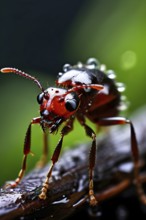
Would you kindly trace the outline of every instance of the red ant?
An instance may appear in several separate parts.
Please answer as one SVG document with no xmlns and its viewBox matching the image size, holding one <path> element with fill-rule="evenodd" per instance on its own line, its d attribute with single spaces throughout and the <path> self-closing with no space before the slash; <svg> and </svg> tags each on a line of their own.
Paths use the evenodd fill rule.
<svg viewBox="0 0 146 220">
<path fill-rule="evenodd" d="M 122 101 L 122 96 L 120 90 L 114 79 L 113 75 L 110 71 L 102 70 L 104 65 L 99 65 L 96 59 L 92 58 L 87 60 L 86 64 L 79 63 L 74 66 L 67 64 L 64 65 L 63 70 L 65 72 L 59 74 L 56 85 L 60 87 L 50 87 L 44 90 L 40 82 L 34 77 L 26 73 L 14 68 L 5 68 L 1 69 L 1 73 L 14 73 L 34 81 L 42 92 L 37 96 L 37 100 L 40 106 L 40 116 L 32 119 L 27 129 L 24 144 L 24 154 L 22 166 L 17 178 L 11 185 L 11 187 L 15 187 L 18 185 L 22 178 L 26 169 L 26 163 L 27 157 L 30 152 L 31 138 L 31 128 L 32 124 L 40 124 L 44 132 L 44 151 L 42 159 L 42 164 L 45 164 L 47 156 L 47 132 L 52 133 L 58 130 L 59 126 L 63 123 L 65 124 L 60 133 L 61 137 L 55 149 L 51 159 L 52 160 L 52 164 L 47 174 L 39 196 L 40 199 L 46 199 L 47 191 L 49 187 L 49 181 L 52 174 L 53 167 L 58 160 L 62 146 L 64 136 L 68 134 L 73 128 L 74 119 L 76 118 L 84 128 L 87 135 L 92 139 L 92 143 L 89 156 L 89 200 L 91 205 L 96 205 L 97 201 L 95 197 L 93 183 L 93 174 L 95 165 L 96 145 L 96 134 L 86 123 L 85 119 L 87 118 L 92 122 L 100 126 L 107 126 L 125 124 L 129 124 L 131 133 L 131 148 L 134 164 L 134 176 L 139 195 L 142 201 L 146 204 L 146 199 L 139 178 L 139 154 L 137 141 L 133 125 L 131 121 L 122 117 L 116 117 L 119 113 Z"/>
</svg>

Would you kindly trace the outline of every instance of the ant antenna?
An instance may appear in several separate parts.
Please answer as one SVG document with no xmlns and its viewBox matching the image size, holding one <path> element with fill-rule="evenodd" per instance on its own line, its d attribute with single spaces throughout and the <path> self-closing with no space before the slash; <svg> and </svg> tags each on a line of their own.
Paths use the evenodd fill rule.
<svg viewBox="0 0 146 220">
<path fill-rule="evenodd" d="M 44 90 L 42 86 L 38 80 L 34 77 L 26 73 L 21 71 L 21 70 L 15 68 L 7 67 L 6 68 L 2 68 L 0 71 L 3 73 L 13 73 L 21 76 L 25 78 L 27 78 L 35 82 L 37 86 L 41 89 L 42 92 L 44 92 Z"/>
</svg>

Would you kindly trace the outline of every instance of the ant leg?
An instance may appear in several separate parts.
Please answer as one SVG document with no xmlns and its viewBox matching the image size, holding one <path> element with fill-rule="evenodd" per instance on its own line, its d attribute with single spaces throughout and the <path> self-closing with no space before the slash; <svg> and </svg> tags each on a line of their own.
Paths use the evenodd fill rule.
<svg viewBox="0 0 146 220">
<path fill-rule="evenodd" d="M 47 162 L 48 152 L 48 132 L 47 131 L 43 131 L 43 152 L 41 157 L 39 161 L 37 162 L 36 167 L 40 169 L 40 168 L 44 167 Z"/>
<path fill-rule="evenodd" d="M 24 154 L 22 162 L 22 167 L 18 175 L 18 176 L 15 181 L 11 183 L 6 185 L 6 187 L 10 187 L 9 186 L 13 188 L 17 186 L 20 182 L 22 178 L 24 175 L 26 168 L 26 163 L 28 154 L 32 152 L 30 152 L 31 140 L 31 125 L 34 124 L 40 123 L 40 119 L 39 117 L 37 118 L 32 119 L 31 123 L 30 123 L 26 132 L 24 143 L 24 147 L 23 154 Z"/>
<path fill-rule="evenodd" d="M 71 118 L 66 124 L 61 131 L 61 137 L 55 149 L 51 159 L 52 160 L 52 164 L 47 175 L 42 187 L 41 192 L 39 196 L 40 199 L 44 199 L 45 200 L 47 196 L 48 195 L 46 195 L 49 188 L 49 182 L 50 178 L 52 175 L 53 168 L 55 164 L 58 160 L 61 150 L 63 141 L 64 135 L 68 134 L 72 129 L 73 128 L 73 124 L 74 118 Z"/>
<path fill-rule="evenodd" d="M 60 153 L 62 145 L 63 139 L 63 135 L 61 135 L 61 137 L 54 151 L 53 155 L 51 159 L 52 160 L 52 164 L 47 175 L 42 187 L 41 192 L 39 196 L 40 199 L 46 199 L 46 194 L 49 187 L 49 180 L 52 174 L 52 171 L 55 164 L 58 160 Z"/>
<path fill-rule="evenodd" d="M 146 197 L 142 187 L 142 184 L 140 180 L 139 169 L 139 154 L 138 145 L 137 141 L 134 127 L 131 121 L 122 117 L 112 117 L 110 118 L 104 118 L 98 121 L 98 124 L 102 126 L 108 126 L 115 125 L 128 124 L 130 125 L 131 139 L 131 150 L 133 158 L 134 166 L 134 170 L 135 182 L 137 189 L 138 194 L 141 201 L 145 204 L 146 204 Z"/>
<path fill-rule="evenodd" d="M 78 119 L 80 123 L 84 128 L 87 136 L 90 136 L 88 137 L 92 138 L 92 145 L 90 150 L 89 159 L 89 197 L 90 205 L 95 206 L 97 203 L 97 201 L 95 197 L 93 182 L 93 174 L 95 165 L 96 157 L 96 135 L 94 131 L 87 125 L 86 125 L 84 117 L 80 115 L 79 117 L 78 115 Z"/>
<path fill-rule="evenodd" d="M 90 150 L 89 159 L 89 195 L 90 205 L 95 206 L 97 203 L 97 201 L 94 194 L 93 183 L 93 175 L 95 164 L 96 156 L 95 158 L 96 154 L 96 135 L 94 131 L 88 126 L 85 124 L 83 124 L 84 127 L 87 135 L 92 138 L 92 145 Z"/>
</svg>

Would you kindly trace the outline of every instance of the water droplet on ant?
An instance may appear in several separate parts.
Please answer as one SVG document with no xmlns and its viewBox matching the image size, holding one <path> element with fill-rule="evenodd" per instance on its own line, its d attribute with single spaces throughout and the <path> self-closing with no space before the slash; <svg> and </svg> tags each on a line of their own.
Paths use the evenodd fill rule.
<svg viewBox="0 0 146 220">
<path fill-rule="evenodd" d="M 82 68 L 83 66 L 82 62 L 78 62 L 77 65 L 78 68 Z"/>
<path fill-rule="evenodd" d="M 124 92 L 125 90 L 125 85 L 123 83 L 119 82 L 116 83 L 117 89 L 119 92 Z"/>
<path fill-rule="evenodd" d="M 69 64 L 65 64 L 63 67 L 63 71 L 66 72 L 70 70 L 71 69 L 71 65 Z"/>
<path fill-rule="evenodd" d="M 108 69 L 107 74 L 110 79 L 115 79 L 116 77 L 116 75 L 114 71 L 113 70 L 109 70 Z"/>
<path fill-rule="evenodd" d="M 89 69 L 93 69 L 97 68 L 100 64 L 98 60 L 97 62 L 97 59 L 93 58 L 89 58 L 86 63 Z"/>
<path fill-rule="evenodd" d="M 119 107 L 118 105 L 118 110 L 123 111 L 127 110 L 128 106 L 129 108 L 129 103 L 127 99 L 127 97 L 122 95 L 121 97 L 121 101 Z"/>
<path fill-rule="evenodd" d="M 124 95 L 121 96 L 121 101 L 127 101 L 127 97 Z"/>
<path fill-rule="evenodd" d="M 61 73 L 60 71 L 58 74 L 59 77 L 63 75 L 62 71 Z"/>
<path fill-rule="evenodd" d="M 105 64 L 101 64 L 100 66 L 100 70 L 104 72 L 106 71 L 106 65 Z"/>
</svg>

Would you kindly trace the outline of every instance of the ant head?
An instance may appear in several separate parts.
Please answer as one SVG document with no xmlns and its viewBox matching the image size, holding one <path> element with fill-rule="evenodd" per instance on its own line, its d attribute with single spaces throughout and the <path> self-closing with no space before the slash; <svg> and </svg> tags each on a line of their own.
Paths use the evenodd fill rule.
<svg viewBox="0 0 146 220">
<path fill-rule="evenodd" d="M 49 87 L 48 89 L 41 93 L 37 96 L 37 100 L 40 105 L 41 124 L 43 129 L 49 128 L 50 132 L 51 133 L 57 129 L 60 124 L 71 116 L 76 112 L 78 108 L 80 103 L 80 99 L 76 92 L 60 88 Z"/>
<path fill-rule="evenodd" d="M 41 93 L 37 96 L 37 100 L 40 105 L 41 115 L 43 110 L 48 110 L 48 114 L 51 112 L 55 114 L 57 116 L 61 116 L 65 118 L 67 118 L 71 115 L 76 111 L 77 111 L 79 105 L 80 99 L 76 92 L 72 92 L 72 91 L 60 88 L 49 87 L 48 89 Z"/>
</svg>

